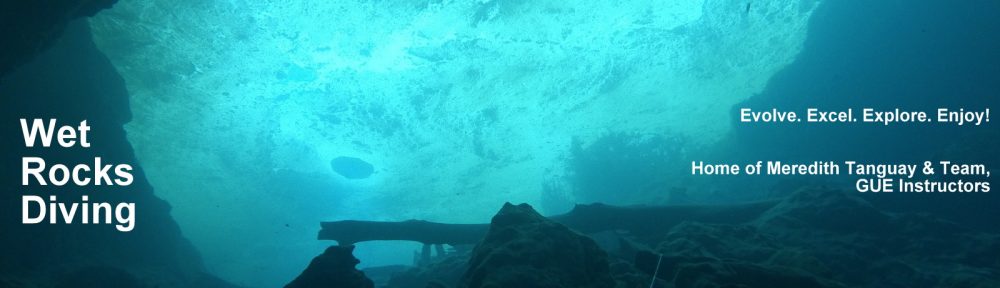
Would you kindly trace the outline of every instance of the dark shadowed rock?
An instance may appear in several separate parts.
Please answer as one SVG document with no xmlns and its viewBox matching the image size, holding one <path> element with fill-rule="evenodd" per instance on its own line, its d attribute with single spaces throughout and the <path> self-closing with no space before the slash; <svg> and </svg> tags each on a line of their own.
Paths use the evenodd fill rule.
<svg viewBox="0 0 1000 288">
<path fill-rule="evenodd" d="M 843 232 L 863 231 L 876 233 L 885 231 L 889 226 L 890 216 L 875 208 L 867 201 L 859 197 L 854 193 L 833 189 L 817 187 L 803 189 L 788 197 L 783 201 L 763 214 L 758 220 L 763 226 L 776 225 L 788 228 L 809 228 Z"/>
<path fill-rule="evenodd" d="M 332 168 L 335 172 L 348 179 L 361 179 L 368 178 L 374 171 L 373 165 L 359 158 L 342 156 L 333 159 L 330 163 Z"/>
<path fill-rule="evenodd" d="M 635 267 L 648 275 L 654 274 L 671 287 L 966 287 L 999 287 L 996 280 L 1000 242 L 996 234 L 976 233 L 955 223 L 924 213 L 887 213 L 879 210 L 854 193 L 817 187 L 800 189 L 752 221 L 744 223 L 709 223 L 689 221 L 674 226 L 657 245 L 654 252 L 639 251 L 635 257 Z"/>
<path fill-rule="evenodd" d="M 90 266 L 66 274 L 59 278 L 55 288 L 95 288 L 110 287 L 133 288 L 140 288 L 145 286 L 141 284 L 137 278 L 128 272 L 118 268 L 107 266 Z"/>
<path fill-rule="evenodd" d="M 440 287 L 432 285 L 445 284 L 450 285 L 459 282 L 463 274 L 467 269 L 467 265 L 469 257 L 469 250 L 464 253 L 456 253 L 448 255 L 429 264 L 411 268 L 396 274 L 386 283 L 385 288 L 417 288 Z"/>
<path fill-rule="evenodd" d="M 43 45 L 35 33 L 51 33 L 33 28 L 43 19 L 28 19 L 44 12 L 61 20 L 91 14 L 111 1 L 4 1 L 0 6 L 0 15 L 18 15 L 13 18 L 0 17 L 4 29 L 25 29 L 26 39 L 3 37 L 0 50 L 9 51 L 32 46 L 36 53 L 3 52 L 0 57 L 17 57 L 16 69 L 7 70 L 0 78 L 0 123 L 18 123 L 20 118 L 57 118 L 60 125 L 78 123 L 86 119 L 91 127 L 89 139 L 94 146 L 53 149 L 28 148 L 20 141 L 0 141 L 0 164 L 0 181 L 0 219 L 0 279 L 11 278 L 23 283 L 20 287 L 49 287 L 56 284 L 59 275 L 87 267 L 112 267 L 137 275 L 144 287 L 200 287 L 189 281 L 204 272 L 200 257 L 192 245 L 185 239 L 170 214 L 170 206 L 155 195 L 128 141 L 123 125 L 131 120 L 129 97 L 124 81 L 110 62 L 93 43 L 87 21 L 83 19 L 57 25 L 50 23 L 52 39 Z M 23 225 L 19 216 L 22 195 L 56 195 L 60 200 L 78 198 L 85 192 L 90 192 L 90 201 L 116 203 L 124 202 L 135 203 L 138 212 L 135 229 L 127 233 L 120 232 L 110 225 Z M 21 185 L 18 172 L 20 156 L 38 156 L 50 163 L 85 163 L 99 156 L 108 163 L 127 163 L 134 166 L 132 185 L 102 187 L 96 191 L 73 189 L 51 185 L 35 185 L 27 189 Z M 0 135 L 21 135 L 20 125 L 0 125 Z M 6 62 L 0 69 L 8 69 L 13 62 Z M 106 3 L 95 7 L 83 2 Z"/>
<path fill-rule="evenodd" d="M 671 283 L 671 287 L 683 288 L 708 287 L 744 287 L 749 288 L 758 287 L 762 288 L 767 287 L 845 287 L 839 283 L 821 278 L 792 267 L 752 263 L 747 262 L 742 259 L 720 259 L 702 256 L 688 256 L 660 255 L 647 252 L 641 252 L 636 255 L 636 268 L 652 275 L 658 266 L 660 271 L 656 273 L 659 279 Z"/>
<path fill-rule="evenodd" d="M 462 278 L 461 287 L 612 287 L 616 285 L 611 275 L 606 253 L 598 247 L 594 241 L 540 215 L 527 204 L 513 205 L 507 202 L 497 215 L 493 217 L 489 231 L 483 241 L 473 250 L 468 269 Z"/>
<path fill-rule="evenodd" d="M 309 265 L 299 276 L 284 288 L 370 288 L 374 287 L 373 281 L 366 277 L 364 273 L 354 268 L 360 261 L 352 255 L 354 248 L 353 244 L 345 246 L 331 246 L 322 254 L 314 258 Z"/>
<path fill-rule="evenodd" d="M 0 41 L 5 44 L 0 45 L 0 76 L 4 75 L 9 71 L 17 66 L 25 63 L 49 47 L 61 34 L 69 22 L 77 18 L 91 16 L 101 10 L 111 7 L 118 0 L 89 0 L 67 1 L 40 0 L 36 1 L 0 1 Z"/>
</svg>

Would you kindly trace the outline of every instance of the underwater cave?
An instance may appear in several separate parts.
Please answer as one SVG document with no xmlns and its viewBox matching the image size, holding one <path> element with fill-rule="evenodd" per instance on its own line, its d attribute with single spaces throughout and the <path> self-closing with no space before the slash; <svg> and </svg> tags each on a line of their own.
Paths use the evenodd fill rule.
<svg viewBox="0 0 1000 288">
<path fill-rule="evenodd" d="M 330 2 L 81 0 L 77 1 L 10 1 L 0 4 L 0 87 L 4 160 L 1 166 L 0 287 L 720 287 L 1000 287 L 1000 233 L 994 193 L 895 195 L 856 192 L 851 178 L 836 175 L 810 176 L 692 175 L 692 163 L 741 163 L 762 160 L 800 161 L 976 161 L 977 183 L 986 183 L 1000 160 L 996 153 L 998 134 L 986 119 L 961 125 L 905 123 L 865 126 L 848 121 L 825 126 L 742 124 L 739 110 L 776 111 L 873 107 L 873 111 L 996 108 L 1000 86 L 999 4 L 979 0 L 962 3 L 780 0 L 734 2 L 722 0 L 585 2 L 477 1 L 364 1 Z M 62 124 L 87 122 L 89 146 L 31 147 L 20 144 L 21 118 L 58 119 Z M 93 164 L 95 155 L 106 164 L 129 164 L 128 183 L 73 189 L 75 166 Z M 21 220 L 46 208 L 53 220 L 106 217 L 132 226 L 92 224 L 27 224 Z M 37 157 L 62 166 L 57 172 L 37 172 L 35 178 L 69 185 L 22 184 L 22 174 L 34 171 L 21 157 Z M 963 181 L 962 175 L 941 175 L 932 181 Z M 127 214 L 109 203 L 134 203 Z"/>
</svg>

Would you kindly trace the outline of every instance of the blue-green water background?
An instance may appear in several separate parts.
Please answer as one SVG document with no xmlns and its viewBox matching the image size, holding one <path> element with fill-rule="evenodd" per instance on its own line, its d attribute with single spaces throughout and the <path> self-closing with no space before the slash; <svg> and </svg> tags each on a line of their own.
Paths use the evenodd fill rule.
<svg viewBox="0 0 1000 288">
<path fill-rule="evenodd" d="M 122 74 L 130 91 L 133 120 L 125 129 L 157 194 L 173 205 L 173 216 L 201 253 L 209 270 L 232 282 L 270 287 L 286 283 L 329 243 L 315 240 L 319 221 L 347 219 L 388 220 L 422 219 L 461 223 L 486 222 L 503 202 L 528 202 L 550 215 L 567 211 L 574 203 L 646 204 L 725 203 L 779 197 L 803 185 L 821 183 L 851 189 L 839 178 L 690 177 L 687 168 L 691 160 L 734 162 L 769 160 L 799 161 L 860 159 L 876 162 L 920 161 L 948 157 L 997 164 L 995 149 L 961 151 L 975 143 L 995 143 L 996 128 L 935 125 L 864 126 L 860 125 L 794 126 L 740 125 L 734 119 L 737 107 L 799 109 L 814 107 L 833 109 L 865 107 L 918 109 L 995 107 L 1000 80 L 999 41 L 996 1 L 698 1 L 540 2 L 495 0 L 491 1 L 351 1 L 347 2 L 149 1 L 120 3 L 90 20 L 95 41 Z M 991 220 L 989 195 L 869 197 L 889 209 L 914 209 Z M 409 263 L 417 243 L 364 243 L 356 251 L 364 266 Z M 372 176 L 353 180 L 331 169 L 330 160 L 342 156 L 359 158 L 375 167 Z"/>
</svg>

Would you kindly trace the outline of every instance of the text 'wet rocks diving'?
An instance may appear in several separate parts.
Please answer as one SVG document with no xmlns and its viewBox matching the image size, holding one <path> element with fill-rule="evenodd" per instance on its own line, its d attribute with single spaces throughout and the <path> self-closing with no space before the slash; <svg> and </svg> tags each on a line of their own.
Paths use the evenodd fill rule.
<svg viewBox="0 0 1000 288">
<path fill-rule="evenodd" d="M 118 231 L 129 232 L 135 228 L 135 203 L 113 203 L 94 201 L 82 191 L 93 191 L 97 187 L 130 186 L 134 181 L 132 165 L 120 163 L 110 163 L 102 157 L 86 154 L 93 160 L 80 163 L 52 163 L 41 157 L 34 155 L 21 155 L 21 186 L 27 190 L 22 197 L 22 224 L 101 224 L 114 225 Z M 21 118 L 20 123 L 24 144 L 28 151 L 36 151 L 44 149 L 70 149 L 88 151 L 92 144 L 87 136 L 91 128 L 85 120 L 73 125 L 61 125 L 57 119 L 36 119 L 30 120 Z M 32 194 L 30 186 L 49 195 Z M 58 189 L 65 186 L 75 186 L 75 189 Z M 68 197 L 75 201 L 62 201 Z M 63 153 L 50 153 L 58 155 Z"/>
</svg>

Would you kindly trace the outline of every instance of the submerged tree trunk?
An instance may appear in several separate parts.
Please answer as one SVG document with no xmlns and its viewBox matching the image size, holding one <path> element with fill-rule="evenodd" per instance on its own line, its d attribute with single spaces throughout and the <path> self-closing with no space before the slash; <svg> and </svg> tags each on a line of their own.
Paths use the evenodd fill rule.
<svg viewBox="0 0 1000 288">
<path fill-rule="evenodd" d="M 706 223 L 741 223 L 751 221 L 775 205 L 779 201 L 764 201 L 734 205 L 688 205 L 666 206 L 613 206 L 602 204 L 578 205 L 571 211 L 565 214 L 553 216 L 549 218 L 581 233 L 593 233 L 612 230 L 623 230 L 637 236 L 656 235 L 667 232 L 670 228 L 684 221 L 696 221 Z M 442 244 L 457 245 L 478 243 L 489 229 L 489 224 L 451 224 L 414 220 L 395 222 L 347 220 L 343 221 L 321 222 L 321 229 L 318 236 L 319 240 L 335 240 L 342 246 L 366 241 L 389 240 L 404 240 L 420 242 L 426 244 Z"/>
</svg>

